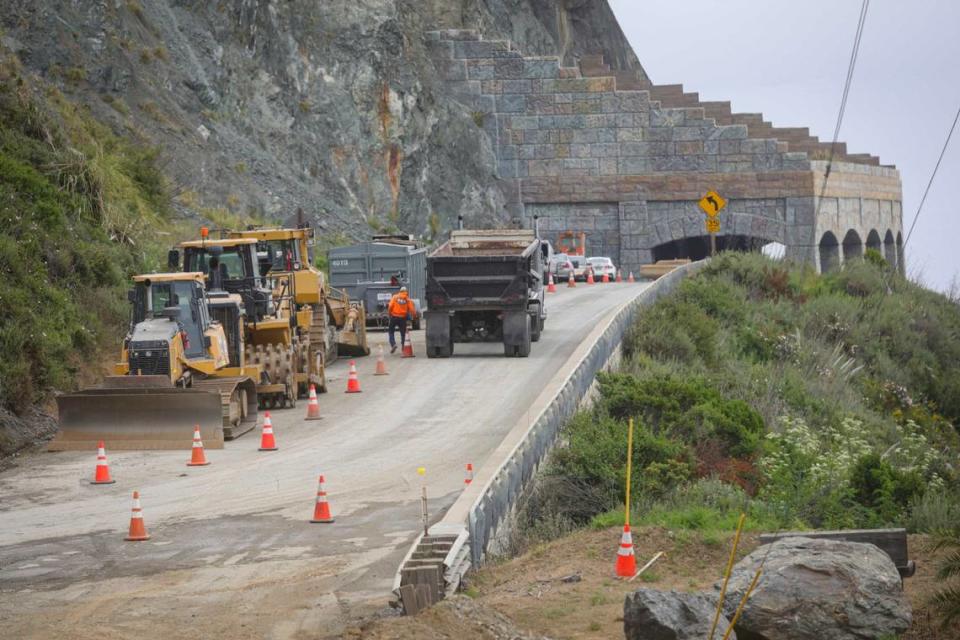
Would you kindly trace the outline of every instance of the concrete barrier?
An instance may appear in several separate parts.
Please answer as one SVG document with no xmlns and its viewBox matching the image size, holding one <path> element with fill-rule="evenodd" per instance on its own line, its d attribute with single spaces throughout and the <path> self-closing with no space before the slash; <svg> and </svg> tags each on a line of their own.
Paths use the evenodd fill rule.
<svg viewBox="0 0 960 640">
<path fill-rule="evenodd" d="M 531 406 L 528 416 L 513 427 L 476 475 L 473 482 L 452 505 L 440 522 L 431 527 L 431 534 L 457 536 L 457 541 L 443 559 L 446 593 L 457 590 L 461 578 L 471 566 L 480 564 L 487 553 L 497 548 L 497 540 L 523 492 L 555 443 L 560 429 L 574 414 L 594 383 L 596 374 L 619 359 L 622 339 L 641 309 L 673 291 L 684 278 L 705 266 L 707 260 L 679 267 L 650 285 L 633 299 L 613 311 L 595 327 L 557 372 Z M 421 542 L 418 537 L 395 577 L 394 592 L 400 588 L 400 572 Z"/>
</svg>

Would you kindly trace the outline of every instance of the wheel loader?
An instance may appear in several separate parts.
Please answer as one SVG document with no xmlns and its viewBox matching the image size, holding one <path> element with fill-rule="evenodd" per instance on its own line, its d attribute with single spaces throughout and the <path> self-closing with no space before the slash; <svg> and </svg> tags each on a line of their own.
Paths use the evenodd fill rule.
<svg viewBox="0 0 960 640">
<path fill-rule="evenodd" d="M 313 315 L 309 333 L 311 343 L 324 345 L 325 362 L 333 362 L 338 355 L 351 356 L 370 355 L 366 334 L 366 315 L 362 301 L 352 301 L 346 292 L 329 286 L 324 273 L 312 266 L 310 259 L 310 248 L 314 234 L 310 227 L 265 229 L 252 228 L 241 231 L 231 231 L 228 237 L 252 239 L 257 240 L 257 253 L 260 275 L 287 273 L 292 275 L 294 296 L 293 301 L 297 313 L 310 309 Z"/>
<path fill-rule="evenodd" d="M 250 238 L 227 238 L 213 239 L 202 229 L 202 239 L 180 243 L 168 256 L 168 267 L 189 272 L 202 272 L 209 278 L 216 275 L 226 291 L 240 296 L 244 303 L 244 330 L 247 362 L 261 366 L 264 374 L 257 387 L 260 408 L 295 408 L 298 397 L 306 397 L 311 383 L 321 392 L 326 391 L 326 381 L 324 369 L 324 342 L 311 340 L 311 328 L 314 316 L 311 308 L 298 309 L 296 302 L 296 280 L 291 272 L 268 272 L 261 274 L 257 254 L 257 240 Z"/>
<path fill-rule="evenodd" d="M 57 397 L 60 430 L 48 450 L 93 450 L 100 439 L 112 450 L 191 449 L 194 425 L 198 425 L 206 448 L 223 448 L 224 440 L 238 437 L 256 425 L 258 405 L 256 383 L 261 377 L 261 367 L 245 363 L 241 296 L 225 291 L 216 279 L 207 291 L 203 272 L 135 275 L 128 297 L 131 307 L 130 329 L 123 342 L 120 361 L 114 366 L 114 373 L 98 386 Z"/>
</svg>

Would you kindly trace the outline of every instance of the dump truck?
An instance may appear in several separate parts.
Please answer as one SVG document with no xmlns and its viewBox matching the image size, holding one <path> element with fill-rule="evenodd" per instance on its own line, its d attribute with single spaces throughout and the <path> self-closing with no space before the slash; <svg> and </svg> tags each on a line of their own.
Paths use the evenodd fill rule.
<svg viewBox="0 0 960 640">
<path fill-rule="evenodd" d="M 362 302 L 352 301 L 347 293 L 330 286 L 324 274 L 311 264 L 310 247 L 314 234 L 310 227 L 294 228 L 252 228 L 241 231 L 230 231 L 227 237 L 253 239 L 257 241 L 257 257 L 260 275 L 288 273 L 291 277 L 293 295 L 291 301 L 295 313 L 307 311 L 313 314 L 309 330 L 309 340 L 311 344 L 323 344 L 324 362 L 329 363 L 335 361 L 338 355 L 353 356 L 369 355 L 370 350 L 367 342 L 365 312 Z"/>
<path fill-rule="evenodd" d="M 168 254 L 168 266 L 188 272 L 203 272 L 208 279 L 217 274 L 224 289 L 241 297 L 244 303 L 244 321 L 246 361 L 261 367 L 263 371 L 257 389 L 260 408 L 294 408 L 298 398 L 306 397 L 311 383 L 321 392 L 326 391 L 324 343 L 309 340 L 313 317 L 311 308 L 296 310 L 295 278 L 291 272 L 268 272 L 261 274 L 257 251 L 258 240 L 250 238 L 210 238 L 202 232 L 202 239 L 183 242 Z"/>
<path fill-rule="evenodd" d="M 425 312 L 427 354 L 430 358 L 451 357 L 455 343 L 484 342 L 502 342 L 506 357 L 528 357 L 532 343 L 539 340 L 546 318 L 543 284 L 549 245 L 538 238 L 534 230 L 458 230 L 451 233 L 450 239 L 427 257 L 427 273 L 426 296 L 429 310 Z"/>
<path fill-rule="evenodd" d="M 245 363 L 241 297 L 224 290 L 215 279 L 207 291 L 204 273 L 155 273 L 135 276 L 128 297 L 131 308 L 131 320 L 114 373 L 97 386 L 57 397 L 60 430 L 48 450 L 94 450 L 99 439 L 115 450 L 166 449 L 191 449 L 194 425 L 198 425 L 206 448 L 223 448 L 224 440 L 238 437 L 256 426 L 258 406 L 256 386 L 261 368 Z"/>
<path fill-rule="evenodd" d="M 372 241 L 332 249 L 327 252 L 331 284 L 348 292 L 351 298 L 361 300 L 365 305 L 367 326 L 385 328 L 389 323 L 388 304 L 393 295 L 405 285 L 417 310 L 417 318 L 413 324 L 414 330 L 420 330 L 420 317 L 425 308 L 426 249 L 420 248 L 411 236 L 381 236 L 373 236 Z"/>
</svg>

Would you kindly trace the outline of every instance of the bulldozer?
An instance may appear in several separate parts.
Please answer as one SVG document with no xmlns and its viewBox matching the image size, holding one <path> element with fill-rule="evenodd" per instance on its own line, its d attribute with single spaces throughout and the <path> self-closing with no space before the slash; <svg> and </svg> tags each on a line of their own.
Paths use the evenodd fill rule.
<svg viewBox="0 0 960 640">
<path fill-rule="evenodd" d="M 309 310 L 312 314 L 312 320 L 309 326 L 309 343 L 323 345 L 324 363 L 334 362 L 339 355 L 350 356 L 364 356 L 370 353 L 366 333 L 366 314 L 362 301 L 352 301 L 346 292 L 329 286 L 325 275 L 311 264 L 310 249 L 314 236 L 313 228 L 308 227 L 266 229 L 258 228 L 229 232 L 228 237 L 238 239 L 254 239 L 257 243 L 257 256 L 260 275 L 287 274 L 292 275 L 293 307 L 297 313 Z"/>
<path fill-rule="evenodd" d="M 50 451 L 95 449 L 97 441 L 104 439 L 113 450 L 191 449 L 194 425 L 198 425 L 206 448 L 223 448 L 225 440 L 233 439 L 254 428 L 258 418 L 257 382 L 261 376 L 260 366 L 245 364 L 242 297 L 224 290 L 216 276 L 207 288 L 203 272 L 145 274 L 135 276 L 128 297 L 131 308 L 131 321 L 114 374 L 95 387 L 57 397 L 60 430 L 48 447 Z"/>
<path fill-rule="evenodd" d="M 210 239 L 208 230 L 202 229 L 200 240 L 182 242 L 168 254 L 168 267 L 186 272 L 202 272 L 209 279 L 216 276 L 228 292 L 240 296 L 244 304 L 245 360 L 262 368 L 262 376 L 257 387 L 260 408 L 295 408 L 297 399 L 306 396 L 310 384 L 314 384 L 318 391 L 326 391 L 323 342 L 311 340 L 311 328 L 314 318 L 311 307 L 297 309 L 296 279 L 291 272 L 261 272 L 257 254 L 257 240 L 250 238 L 230 238 Z"/>
</svg>

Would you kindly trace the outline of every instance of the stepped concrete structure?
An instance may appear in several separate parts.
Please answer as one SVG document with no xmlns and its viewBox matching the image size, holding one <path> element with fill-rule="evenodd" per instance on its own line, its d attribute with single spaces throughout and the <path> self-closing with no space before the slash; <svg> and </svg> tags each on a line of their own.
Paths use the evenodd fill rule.
<svg viewBox="0 0 960 640">
<path fill-rule="evenodd" d="M 903 270 L 901 188 L 898 170 L 869 155 L 849 153 L 842 142 L 832 148 L 811 135 L 806 128 L 776 128 L 759 114 L 733 113 L 729 102 L 704 102 L 678 85 L 653 85 L 643 70 L 612 70 L 600 56 L 582 56 L 577 67 L 562 67 L 559 58 L 525 56 L 505 40 L 485 40 L 473 30 L 442 30 L 425 34 L 444 86 L 488 134 L 495 148 L 498 176 L 516 222 L 527 225 L 537 215 L 546 238 L 568 231 L 586 233 L 588 255 L 607 255 L 626 270 L 636 272 L 642 264 L 681 257 L 700 259 L 710 251 L 704 216 L 697 203 L 711 189 L 727 199 L 717 240 L 718 249 L 754 250 L 771 243 L 782 243 L 788 258 L 813 264 L 821 271 L 829 271 L 873 248 Z"/>
</svg>

